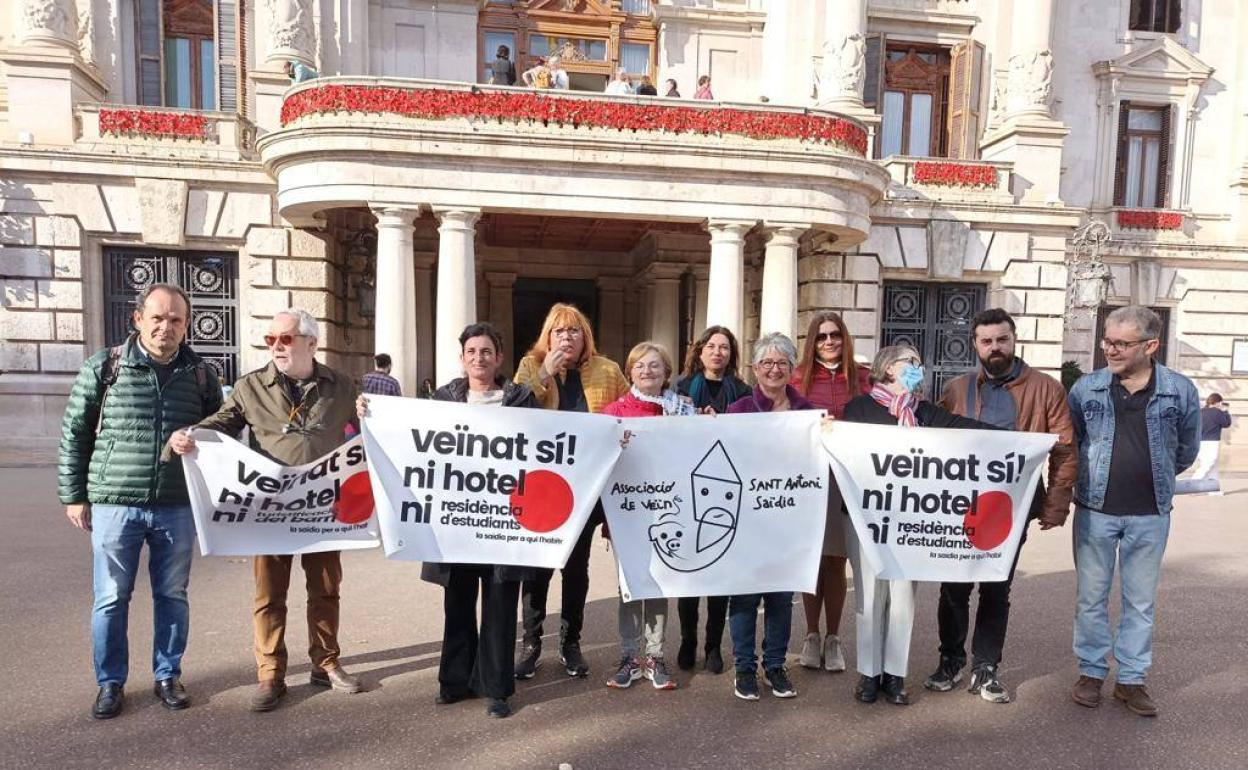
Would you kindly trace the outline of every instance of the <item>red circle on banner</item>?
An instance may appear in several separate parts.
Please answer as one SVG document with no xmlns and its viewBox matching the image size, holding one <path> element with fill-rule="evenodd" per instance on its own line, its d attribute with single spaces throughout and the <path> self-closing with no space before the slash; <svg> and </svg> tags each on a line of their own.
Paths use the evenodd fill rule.
<svg viewBox="0 0 1248 770">
<path fill-rule="evenodd" d="M 516 519 L 525 529 L 536 532 L 549 532 L 562 526 L 569 518 L 573 508 L 574 500 L 572 489 L 566 480 L 557 473 L 546 470 L 526 472 L 523 492 L 518 490 L 510 495 L 510 503 L 513 508 L 519 509 Z"/>
<path fill-rule="evenodd" d="M 338 500 L 333 505 L 334 518 L 338 521 L 345 524 L 358 524 L 368 520 L 372 516 L 374 509 L 374 502 L 371 485 L 367 471 L 359 471 L 341 483 Z"/>
<path fill-rule="evenodd" d="M 973 534 L 967 537 L 977 549 L 986 551 L 997 547 L 1006 540 L 1010 533 L 1013 523 L 1012 500 L 1006 492 L 992 491 L 979 495 L 976 506 L 964 516 L 963 526 L 967 529 L 973 529 Z"/>
</svg>

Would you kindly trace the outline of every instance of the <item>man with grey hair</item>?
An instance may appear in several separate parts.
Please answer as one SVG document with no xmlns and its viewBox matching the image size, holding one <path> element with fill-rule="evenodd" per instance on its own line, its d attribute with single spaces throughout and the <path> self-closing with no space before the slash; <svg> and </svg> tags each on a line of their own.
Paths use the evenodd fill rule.
<svg viewBox="0 0 1248 770">
<path fill-rule="evenodd" d="M 346 424 L 355 422 L 356 388 L 351 378 L 315 360 L 319 334 L 317 320 L 306 311 L 293 308 L 276 313 L 263 340 L 271 355 L 271 363 L 240 378 L 227 401 L 216 414 L 200 422 L 195 428 L 213 429 L 235 437 L 249 427 L 251 449 L 285 465 L 302 465 L 319 458 L 342 443 Z M 287 651 L 284 642 L 288 588 L 293 559 L 292 555 L 261 555 L 254 558 L 255 598 L 253 612 L 254 639 L 259 685 L 251 700 L 252 711 L 272 711 L 286 692 Z M 312 662 L 311 684 L 351 693 L 362 691 L 361 683 L 339 665 L 339 599 L 342 571 L 339 551 L 303 554 L 300 559 L 306 576 L 309 652 Z M 169 444 L 177 454 L 186 454 L 196 447 L 188 430 L 175 435 Z"/>
<path fill-rule="evenodd" d="M 133 317 L 135 331 L 120 345 L 99 351 L 84 363 L 75 381 L 64 416 L 58 467 L 58 495 L 73 526 L 90 533 L 94 564 L 94 602 L 91 622 L 95 672 L 99 688 L 91 715 L 97 719 L 113 718 L 122 710 L 128 671 L 127 613 L 145 542 L 148 546 L 148 564 L 153 601 L 153 656 L 154 692 L 166 708 L 179 711 L 191 703 L 181 681 L 181 661 L 186 647 L 189 612 L 187 594 L 195 534 L 181 462 L 162 449 L 174 432 L 216 411 L 221 405 L 221 390 L 215 371 L 185 343 L 191 308 L 184 290 L 169 284 L 152 284 L 139 295 Z"/>
<path fill-rule="evenodd" d="M 1109 671 L 1107 659 L 1112 650 L 1118 666 L 1113 696 L 1138 716 L 1156 716 L 1158 708 L 1143 686 L 1152 657 L 1155 597 L 1169 530 L 1176 476 L 1195 462 L 1200 442 L 1200 403 L 1194 383 L 1152 359 L 1160 345 L 1161 323 L 1156 313 L 1145 307 L 1127 306 L 1109 313 L 1100 343 L 1108 365 L 1078 380 L 1068 398 L 1080 460 L 1074 492 L 1075 511 L 1074 538 L 1077 584 L 1073 648 L 1079 660 L 1080 675 L 1071 697 L 1086 708 L 1101 705 L 1101 687 Z M 1111 639 L 1108 602 L 1116 563 L 1120 571 L 1122 601 L 1116 639 Z"/>
</svg>

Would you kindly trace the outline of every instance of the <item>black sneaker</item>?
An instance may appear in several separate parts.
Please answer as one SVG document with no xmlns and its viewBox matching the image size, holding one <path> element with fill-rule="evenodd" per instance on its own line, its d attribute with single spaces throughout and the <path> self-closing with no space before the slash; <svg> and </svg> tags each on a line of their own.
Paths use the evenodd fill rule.
<svg viewBox="0 0 1248 770">
<path fill-rule="evenodd" d="M 976 667 L 973 671 L 970 685 L 967 691 L 973 694 L 978 694 L 986 701 L 997 703 L 1009 703 L 1011 699 L 1010 693 L 999 680 L 997 672 L 997 666 L 984 664 Z"/>
<path fill-rule="evenodd" d="M 539 641 L 537 644 L 525 644 L 522 648 L 521 653 L 515 664 L 514 677 L 521 680 L 526 680 L 534 677 L 537 669 L 541 652 L 541 645 Z"/>
<path fill-rule="evenodd" d="M 688 671 L 694 668 L 696 661 L 697 644 L 695 640 L 682 639 L 677 656 L 677 665 L 682 670 Z"/>
<path fill-rule="evenodd" d="M 782 698 L 792 698 L 797 695 L 796 691 L 788 677 L 784 668 L 778 668 L 764 672 L 764 677 L 766 681 L 770 686 L 775 697 Z"/>
<path fill-rule="evenodd" d="M 962 670 L 964 666 L 964 661 L 942 655 L 937 669 L 925 680 L 924 687 L 930 691 L 945 692 L 952 690 L 963 678 Z"/>
<path fill-rule="evenodd" d="M 881 676 L 873 676 L 861 675 L 855 689 L 855 698 L 861 702 L 869 704 L 877 701 L 881 683 Z"/>
<path fill-rule="evenodd" d="M 581 652 L 579 642 L 569 642 L 561 645 L 560 659 L 564 666 L 568 676 L 577 677 L 586 677 L 589 672 L 589 666 Z"/>
<path fill-rule="evenodd" d="M 759 690 L 755 671 L 737 671 L 734 693 L 736 697 L 749 701 L 755 701 L 759 700 Z"/>
<path fill-rule="evenodd" d="M 897 676 L 885 673 L 882 677 L 880 688 L 884 694 L 885 700 L 892 704 L 901 706 L 910 705 L 910 699 L 906 690 L 904 678 Z"/>
</svg>

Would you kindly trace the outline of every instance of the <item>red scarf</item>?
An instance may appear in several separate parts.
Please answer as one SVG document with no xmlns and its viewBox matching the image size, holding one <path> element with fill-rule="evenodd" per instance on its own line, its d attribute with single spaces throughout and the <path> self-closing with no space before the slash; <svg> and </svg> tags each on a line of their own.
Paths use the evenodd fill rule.
<svg viewBox="0 0 1248 770">
<path fill-rule="evenodd" d="M 869 395 L 878 403 L 887 408 L 890 415 L 897 419 L 899 427 L 917 427 L 917 419 L 914 411 L 919 400 L 911 393 L 895 394 L 880 384 L 875 384 Z"/>
</svg>

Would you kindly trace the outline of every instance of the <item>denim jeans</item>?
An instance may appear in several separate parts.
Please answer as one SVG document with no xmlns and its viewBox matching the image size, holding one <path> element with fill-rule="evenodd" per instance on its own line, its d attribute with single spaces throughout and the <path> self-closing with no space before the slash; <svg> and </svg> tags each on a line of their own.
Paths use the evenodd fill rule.
<svg viewBox="0 0 1248 770">
<path fill-rule="evenodd" d="M 765 672 L 784 667 L 791 631 L 792 609 L 792 592 L 771 592 L 762 594 L 736 595 L 729 597 L 729 627 L 732 640 L 736 672 L 752 672 L 756 670 L 758 660 L 755 649 L 757 609 L 761 601 L 764 609 L 763 666 Z"/>
<path fill-rule="evenodd" d="M 1170 523 L 1170 515 L 1109 515 L 1078 508 L 1075 514 L 1074 549 L 1077 577 L 1077 599 L 1072 649 L 1080 661 L 1080 674 L 1103 680 L 1107 678 L 1111 638 L 1109 623 L 1109 598 L 1116 562 L 1120 571 L 1121 595 L 1121 614 L 1112 650 L 1118 665 L 1117 682 L 1123 684 L 1143 684 L 1151 662 L 1155 599 Z"/>
<path fill-rule="evenodd" d="M 142 546 L 147 542 L 149 549 L 149 574 L 154 604 L 153 673 L 157 681 L 181 675 L 180 662 L 186 647 L 189 623 L 187 591 L 195 537 L 195 528 L 190 506 L 129 506 L 93 505 L 91 518 L 94 565 L 94 602 L 92 616 L 93 655 L 98 684 L 125 683 L 128 675 L 128 609 L 139 566 Z"/>
</svg>

